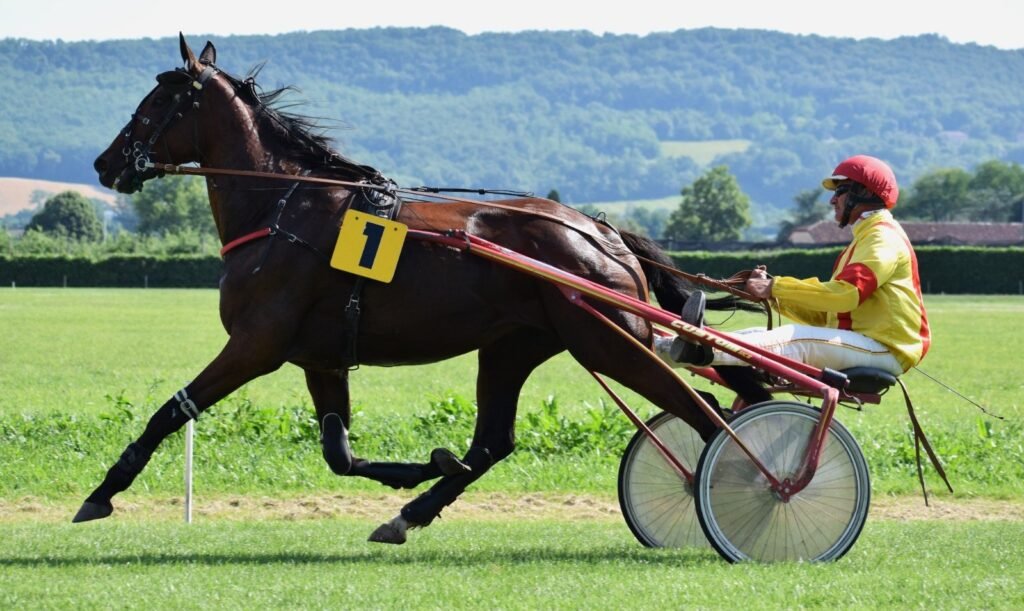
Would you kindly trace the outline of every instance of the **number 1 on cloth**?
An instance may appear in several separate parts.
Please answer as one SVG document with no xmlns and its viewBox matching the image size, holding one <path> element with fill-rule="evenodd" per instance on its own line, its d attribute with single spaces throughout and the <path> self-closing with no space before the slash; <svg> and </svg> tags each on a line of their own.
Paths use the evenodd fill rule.
<svg viewBox="0 0 1024 611">
<path fill-rule="evenodd" d="M 331 267 L 357 275 L 386 283 L 392 280 L 407 233 L 407 225 L 353 210 L 348 210 L 344 215 L 341 228 L 330 263 Z"/>
</svg>

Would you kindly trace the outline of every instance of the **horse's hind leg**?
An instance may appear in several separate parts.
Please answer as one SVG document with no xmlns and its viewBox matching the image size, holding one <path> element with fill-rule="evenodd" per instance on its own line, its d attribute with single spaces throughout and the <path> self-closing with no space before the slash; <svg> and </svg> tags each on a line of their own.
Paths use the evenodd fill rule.
<svg viewBox="0 0 1024 611">
<path fill-rule="evenodd" d="M 350 426 L 350 400 L 347 371 L 341 370 L 326 371 L 306 370 L 307 386 L 313 400 L 321 430 L 321 442 L 324 459 L 333 472 L 339 475 L 362 476 L 395 488 L 412 488 L 427 480 L 468 471 L 468 467 L 449 451 L 441 448 L 433 450 L 428 463 L 405 463 L 375 462 L 353 457 L 348 440 L 348 430 Z"/>
<path fill-rule="evenodd" d="M 608 376 L 639 394 L 658 407 L 682 419 L 706 440 L 717 430 L 715 424 L 698 406 L 669 367 L 619 332 L 614 331 L 603 322 L 588 315 L 559 296 L 552 299 L 549 315 L 570 353 L 582 366 L 591 371 Z M 624 330 L 625 334 L 637 339 L 643 345 L 649 345 L 650 332 L 647 323 L 638 317 L 607 309 L 607 316 Z M 707 401 L 712 396 L 697 392 Z M 709 401 L 713 409 L 718 407 L 713 401 Z"/>
<path fill-rule="evenodd" d="M 87 498 L 72 522 L 82 522 L 107 517 L 114 511 L 111 500 L 114 495 L 128 488 L 146 465 L 152 454 L 163 440 L 178 430 L 190 419 L 196 419 L 204 410 L 232 392 L 248 381 L 277 369 L 283 362 L 268 357 L 265 353 L 253 350 L 237 341 L 229 341 L 222 351 L 200 374 L 194 381 L 178 392 L 154 413 L 141 436 L 127 447 L 119 459 L 108 471 L 103 481 Z"/>
<path fill-rule="evenodd" d="M 399 516 L 379 527 L 370 537 L 370 541 L 401 544 L 406 540 L 405 531 L 409 526 L 427 526 L 472 483 L 478 479 L 495 463 L 509 455 L 514 448 L 514 427 L 518 400 L 521 389 L 529 374 L 540 364 L 564 348 L 554 336 L 531 330 L 515 333 L 479 350 L 477 389 L 478 414 L 471 446 L 462 460 L 472 471 L 456 475 L 447 475 L 404 507 Z"/>
</svg>

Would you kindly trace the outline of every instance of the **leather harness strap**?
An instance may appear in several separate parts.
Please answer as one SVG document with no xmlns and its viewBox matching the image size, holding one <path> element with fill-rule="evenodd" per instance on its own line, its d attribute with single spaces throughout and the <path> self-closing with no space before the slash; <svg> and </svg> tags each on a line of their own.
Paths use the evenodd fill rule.
<svg viewBox="0 0 1024 611">
<path fill-rule="evenodd" d="M 932 464 L 942 479 L 950 493 L 954 492 L 940 461 L 933 450 L 917 418 L 907 389 L 903 381 L 897 378 L 905 399 L 905 402 L 914 432 L 916 467 L 926 506 L 928 505 L 928 495 L 924 480 L 921 459 L 921 447 L 923 446 Z"/>
<path fill-rule="evenodd" d="M 418 190 L 396 188 L 391 185 L 380 185 L 364 182 L 358 182 L 298 175 L 289 175 L 269 172 L 188 166 L 147 162 L 146 167 L 168 174 L 178 174 L 204 176 L 213 176 L 220 175 L 290 180 L 297 182 L 346 187 L 423 197 L 425 192 Z M 428 197 L 455 203 L 465 203 L 486 207 L 510 211 L 521 214 L 525 209 L 495 202 L 469 199 L 438 194 L 429 194 Z M 580 227 L 556 215 L 536 210 L 527 210 L 533 216 L 543 218 L 581 232 L 595 239 L 604 241 L 603 236 L 588 233 Z M 250 240 L 266 236 L 250 237 Z"/>
<path fill-rule="evenodd" d="M 272 235 L 273 231 L 270 227 L 266 227 L 244 235 L 229 242 L 222 247 L 219 252 L 220 256 L 222 257 L 235 248 L 252 241 L 261 239 Z"/>
</svg>

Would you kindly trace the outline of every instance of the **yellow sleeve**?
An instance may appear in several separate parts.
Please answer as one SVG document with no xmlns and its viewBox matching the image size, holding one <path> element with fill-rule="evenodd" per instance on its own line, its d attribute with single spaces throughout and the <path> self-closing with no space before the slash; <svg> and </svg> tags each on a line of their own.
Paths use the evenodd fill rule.
<svg viewBox="0 0 1024 611">
<path fill-rule="evenodd" d="M 838 280 L 823 282 L 815 278 L 800 279 L 792 277 L 776 276 L 772 288 L 772 296 L 778 299 L 784 314 L 792 318 L 793 316 L 786 314 L 787 310 L 817 320 L 820 313 L 820 324 L 824 324 L 826 312 L 848 312 L 853 310 L 860 304 L 858 288 L 846 281 Z M 805 324 L 813 324 L 811 321 L 804 319 Z"/>
<path fill-rule="evenodd" d="M 799 324 L 822 327 L 827 325 L 827 314 L 823 312 L 817 312 L 809 310 L 792 302 L 785 302 L 779 299 L 778 304 L 779 313 L 783 316 Z"/>
</svg>

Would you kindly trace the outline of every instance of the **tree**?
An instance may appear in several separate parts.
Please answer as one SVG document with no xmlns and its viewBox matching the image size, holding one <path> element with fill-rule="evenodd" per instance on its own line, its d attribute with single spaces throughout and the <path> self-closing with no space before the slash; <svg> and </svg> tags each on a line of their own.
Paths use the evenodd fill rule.
<svg viewBox="0 0 1024 611">
<path fill-rule="evenodd" d="M 815 223 L 825 218 L 831 210 L 819 202 L 820 197 L 825 190 L 821 187 L 804 190 L 795 195 L 793 200 L 795 205 L 788 218 L 781 223 L 779 232 L 776 238 L 776 242 L 783 242 L 787 240 L 794 229 Z"/>
<path fill-rule="evenodd" d="M 0 254 L 13 254 L 13 241 L 7 228 L 1 221 L 0 223 Z"/>
<path fill-rule="evenodd" d="M 557 202 L 561 202 L 560 194 L 557 189 L 553 189 L 548 192 L 547 199 Z"/>
<path fill-rule="evenodd" d="M 901 217 L 915 218 L 933 221 L 946 221 L 967 217 L 968 191 L 971 181 L 971 175 L 965 170 L 958 168 L 949 168 L 935 171 L 922 176 L 913 183 L 911 194 L 905 202 L 901 202 L 899 210 Z"/>
<path fill-rule="evenodd" d="M 668 209 L 661 208 L 655 209 L 637 206 L 627 210 L 626 216 L 642 229 L 642 234 L 650 237 L 654 237 L 662 235 L 670 213 Z"/>
<path fill-rule="evenodd" d="M 192 230 L 208 234 L 215 234 L 216 230 L 210 209 L 204 181 L 191 177 L 167 176 L 161 179 L 148 182 L 145 189 L 133 195 L 132 204 L 138 217 L 138 232 L 145 234 L 162 234 L 175 233 L 185 230 Z"/>
<path fill-rule="evenodd" d="M 103 230 L 102 225 L 96 214 L 93 204 L 78 192 L 72 191 L 63 191 L 46 201 L 41 211 L 34 215 L 26 228 L 26 231 L 37 230 L 47 233 L 61 235 L 80 240 L 91 241 L 100 241 L 103 237 Z"/>
<path fill-rule="evenodd" d="M 716 166 L 707 171 L 689 186 L 682 190 L 682 200 L 678 208 L 671 213 L 664 231 L 664 237 L 675 240 L 713 242 L 735 240 L 740 238 L 744 229 L 751 226 L 750 201 L 726 166 Z"/>
<path fill-rule="evenodd" d="M 647 235 L 643 227 L 636 222 L 628 213 L 624 214 L 610 213 L 604 211 L 592 204 L 584 204 L 575 207 L 578 211 L 591 217 L 600 222 L 605 222 L 618 229 L 641 235 Z"/>
<path fill-rule="evenodd" d="M 1020 222 L 1024 203 L 1024 168 L 1015 163 L 1006 163 L 996 160 L 991 160 L 978 165 L 969 184 L 967 207 L 972 220 L 992 222 Z"/>
</svg>

